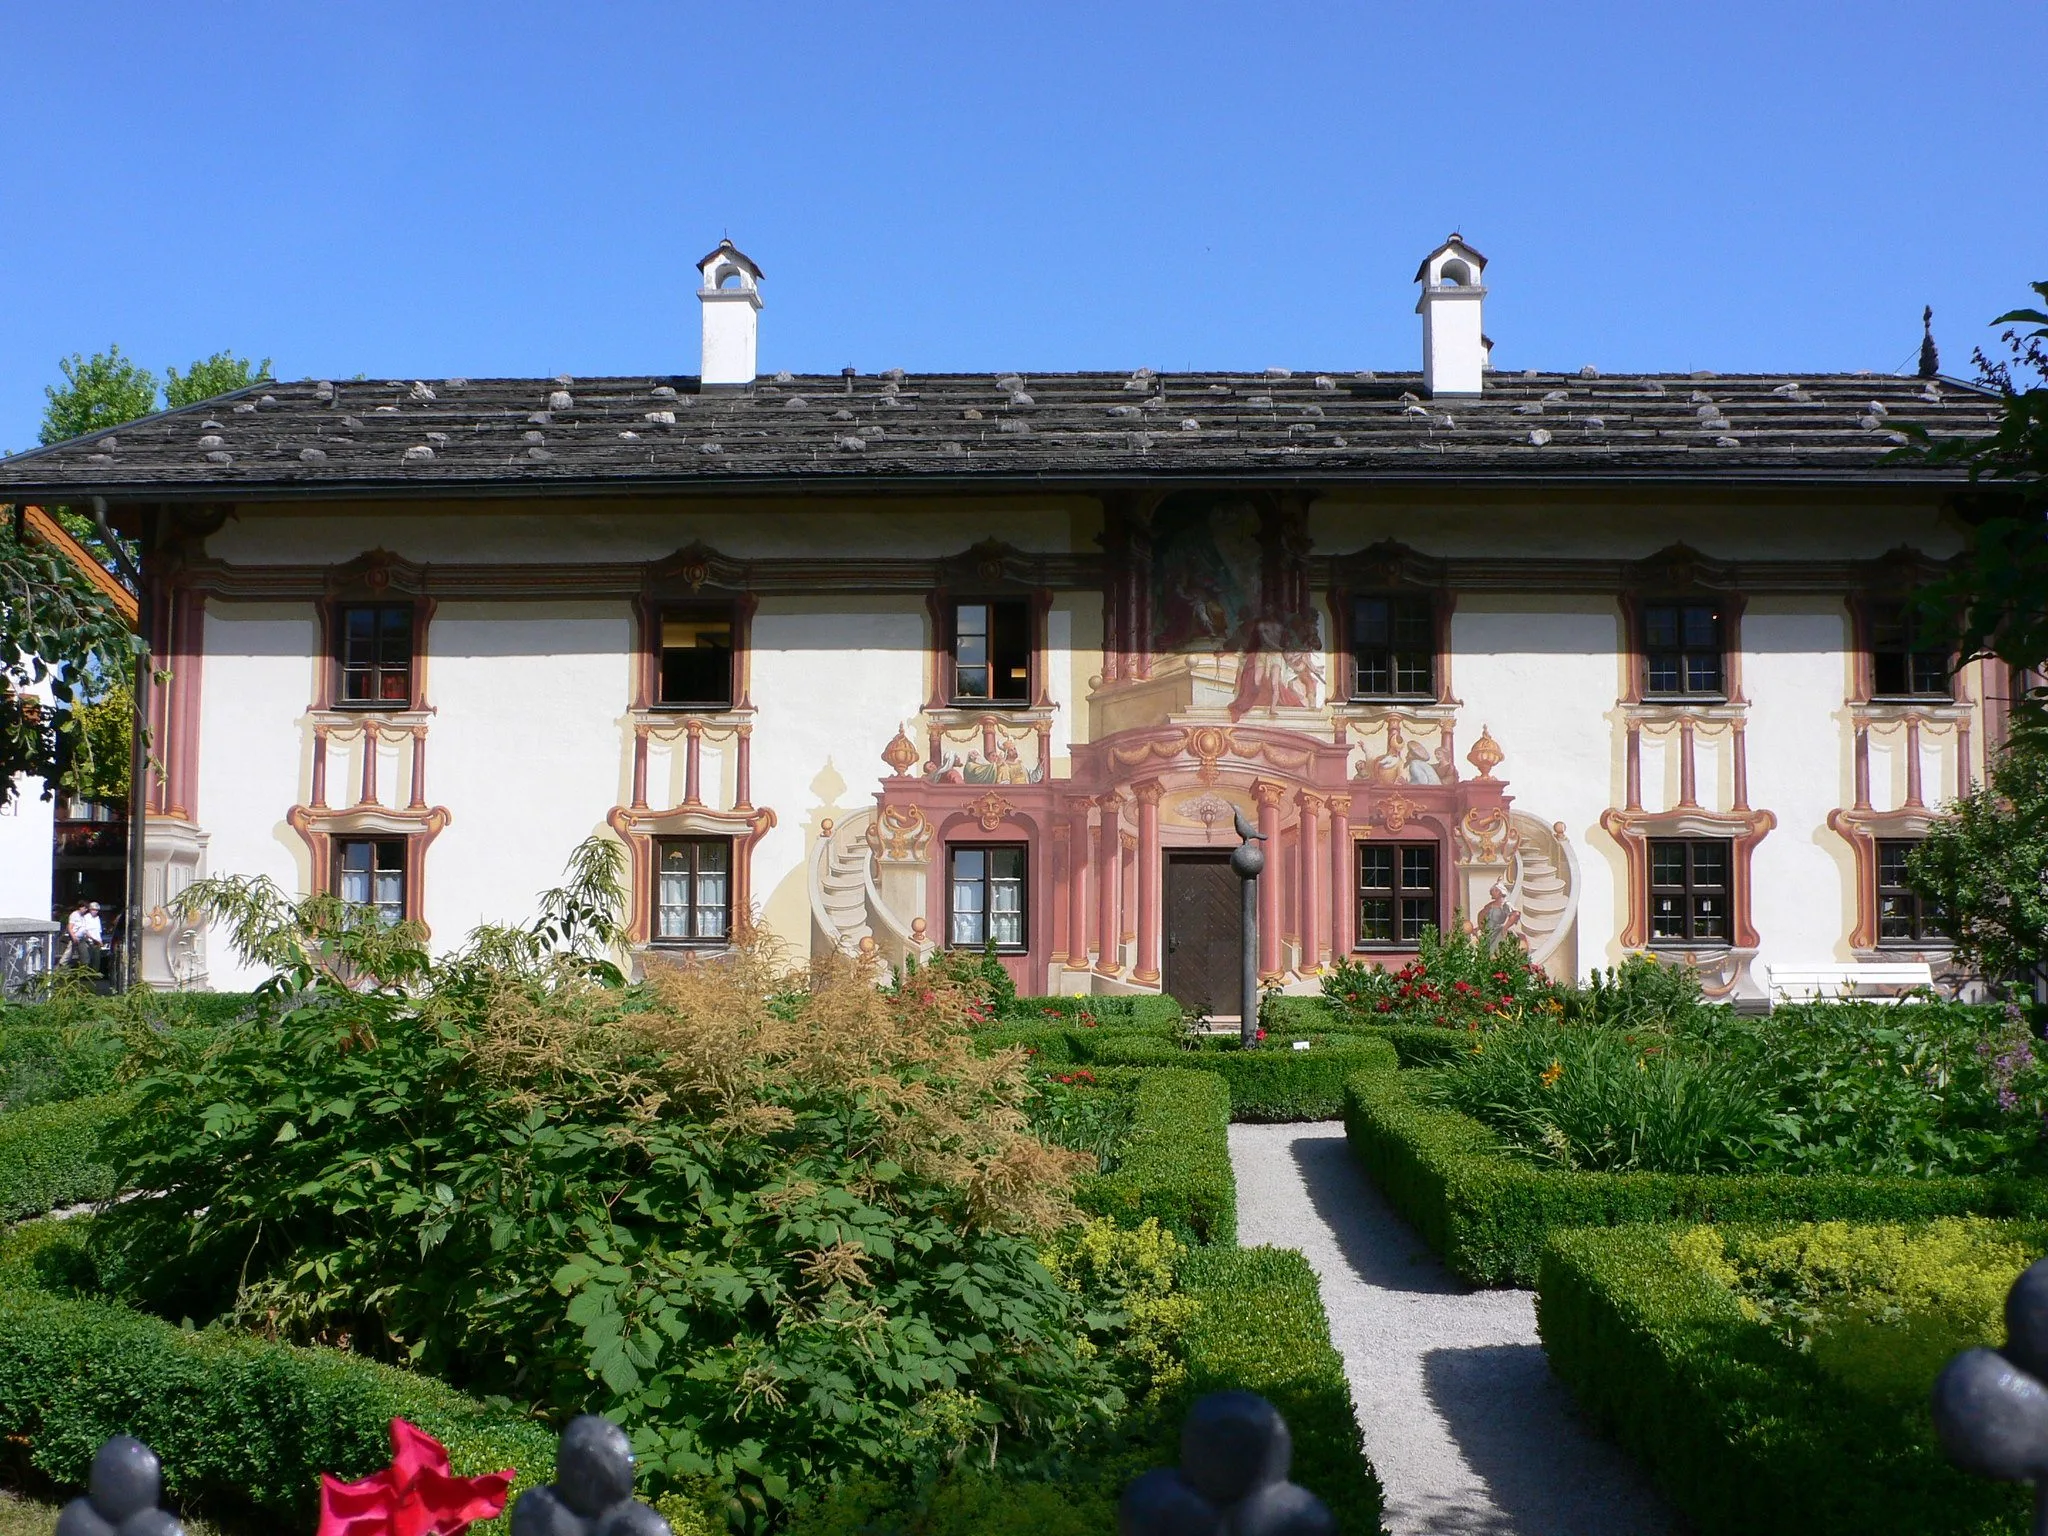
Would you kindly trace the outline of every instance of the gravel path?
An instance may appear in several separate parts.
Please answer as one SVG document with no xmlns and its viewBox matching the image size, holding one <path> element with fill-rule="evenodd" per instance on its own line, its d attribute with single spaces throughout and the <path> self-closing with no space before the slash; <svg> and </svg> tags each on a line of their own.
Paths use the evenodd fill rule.
<svg viewBox="0 0 2048 1536">
<path fill-rule="evenodd" d="M 1231 1126 L 1230 1147 L 1238 1186 L 1240 1243 L 1300 1249 L 1318 1274 L 1335 1344 L 1344 1359 L 1369 1455 L 1387 1491 L 1386 1523 L 1393 1536 L 1669 1536 L 1679 1528 L 1633 1463 L 1584 1427 L 1538 1344 L 1532 1291 L 1472 1289 L 1446 1271 L 1418 1236 L 1391 1209 L 1352 1159 L 1339 1122 Z"/>
</svg>

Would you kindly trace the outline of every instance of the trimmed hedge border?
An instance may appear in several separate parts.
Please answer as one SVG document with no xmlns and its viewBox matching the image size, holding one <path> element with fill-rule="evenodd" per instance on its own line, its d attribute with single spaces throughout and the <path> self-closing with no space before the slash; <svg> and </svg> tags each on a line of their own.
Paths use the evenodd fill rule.
<svg viewBox="0 0 2048 1536">
<path fill-rule="evenodd" d="M 1292 1478 L 1324 1499 L 1345 1536 L 1379 1536 L 1384 1493 L 1365 1451 L 1342 1359 L 1334 1348 L 1316 1276 L 1303 1255 L 1293 1250 L 1213 1248 L 1191 1253 L 1184 1271 L 1184 1287 L 1202 1306 L 1186 1334 L 1190 1395 L 1239 1388 L 1259 1393 L 1275 1403 L 1287 1420 L 1294 1447 Z"/>
<path fill-rule="evenodd" d="M 128 1100 L 122 1093 L 40 1105 L 0 1116 L 0 1221 L 15 1221 L 67 1205 L 102 1201 L 115 1193 L 116 1172 L 105 1160 L 108 1134 L 127 1112 Z"/>
<path fill-rule="evenodd" d="M 107 1026 L 119 1028 L 136 1021 L 167 1027 L 217 1027 L 237 1021 L 255 1010 L 255 992 L 173 992 L 138 989 L 130 994 L 86 999 L 68 998 L 58 1002 L 0 1005 L 0 1029 L 28 1026 L 64 1028 Z"/>
<path fill-rule="evenodd" d="M 1230 1086 L 1230 1119 L 1237 1122 L 1293 1122 L 1335 1119 L 1345 1112 L 1344 1084 L 1360 1071 L 1392 1071 L 1398 1063 L 1394 1048 L 1384 1041 L 1352 1036 L 1320 1036 L 1306 1051 L 1288 1049 L 1288 1042 L 1270 1040 L 1258 1049 L 1182 1049 L 1171 1041 L 1120 1034 L 1080 1042 L 1091 1054 L 1083 1059 L 1093 1064 L 1200 1071 L 1220 1075 Z"/>
<path fill-rule="evenodd" d="M 1121 1225 L 1136 1226 L 1149 1216 L 1195 1244 L 1233 1245 L 1236 1237 L 1236 1190 L 1228 1143 L 1230 1101 L 1228 1085 L 1215 1073 L 1161 1068 L 1135 1074 L 1133 1124 L 1118 1167 L 1110 1173 L 1085 1177 L 1075 1189 L 1076 1204 L 1090 1214 L 1111 1217 Z"/>
<path fill-rule="evenodd" d="M 1402 1072 L 1365 1072 L 1346 1083 L 1344 1121 L 1351 1150 L 1396 1210 L 1409 1221 L 1454 1272 L 1479 1285 L 1534 1285 L 1550 1233 L 1571 1227 L 1612 1227 L 1641 1222 L 1900 1220 L 1947 1215 L 2040 1216 L 2048 1213 L 2048 1188 L 2039 1181 L 1971 1176 L 1921 1179 L 1848 1175 L 1695 1175 L 1581 1172 L 1544 1168 L 1513 1157 L 1492 1130 L 1463 1114 L 1419 1102 Z"/>
<path fill-rule="evenodd" d="M 1179 1003 L 1171 997 L 1155 994 L 1128 994 L 1124 995 L 1051 995 L 1021 996 L 1001 1005 L 997 1023 L 1003 1025 L 1058 1024 L 1077 1020 L 1083 1015 L 1092 1016 L 1100 1027 L 1115 1028 L 1144 1027 L 1171 1031 L 1179 1026 L 1182 1014 Z"/>
<path fill-rule="evenodd" d="M 34 1265 L 9 1254 L 0 1295 L 0 1431 L 9 1441 L 6 1453 L 67 1491 L 82 1488 L 99 1444 L 116 1433 L 136 1434 L 162 1456 L 167 1488 L 180 1507 L 231 1514 L 255 1511 L 310 1529 L 323 1470 L 350 1480 L 389 1464 L 388 1421 L 403 1416 L 446 1443 L 455 1472 L 470 1475 L 516 1467 L 519 1488 L 546 1482 L 552 1477 L 555 1440 L 549 1428 L 471 1399 L 431 1379 L 331 1350 L 298 1348 L 217 1329 L 190 1332 L 116 1304 L 57 1295 L 21 1285 Z"/>
<path fill-rule="evenodd" d="M 2026 1490 L 1964 1475 L 1937 1448 L 1923 1405 L 1890 1406 L 1859 1396 L 1825 1376 L 1811 1360 L 1743 1316 L 1732 1291 L 1670 1252 L 1671 1226 L 1556 1232 L 1542 1255 L 1537 1304 L 1539 1331 L 1551 1364 L 1591 1420 L 1645 1465 L 1660 1488 L 1704 1536 L 1981 1536 L 2029 1529 Z"/>
</svg>

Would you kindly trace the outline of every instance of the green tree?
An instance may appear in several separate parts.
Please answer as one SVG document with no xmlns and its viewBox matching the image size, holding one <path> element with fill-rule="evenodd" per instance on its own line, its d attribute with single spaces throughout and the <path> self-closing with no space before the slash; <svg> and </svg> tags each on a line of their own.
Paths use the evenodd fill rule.
<svg viewBox="0 0 2048 1536">
<path fill-rule="evenodd" d="M 15 794 L 19 774 L 42 778 L 47 799 L 60 774 L 59 714 L 82 700 L 107 690 L 130 669 L 139 643 L 110 599 L 92 584 L 61 554 L 41 542 L 18 535 L 12 517 L 0 525 L 0 806 Z M 45 687 L 59 709 L 53 712 L 38 694 Z"/>
<path fill-rule="evenodd" d="M 1989 782 L 1948 807 L 1951 816 L 1933 825 L 1909 862 L 1909 879 L 1921 896 L 1939 906 L 1942 925 L 1955 942 L 1957 960 L 1992 979 L 2020 977 L 2048 958 L 2048 730 L 2037 724 L 2021 729 L 1992 765 Z"/>
<path fill-rule="evenodd" d="M 159 383 L 153 374 L 122 353 L 117 344 L 88 358 L 78 354 L 58 363 L 65 381 L 62 387 L 46 385 L 46 404 L 39 440 L 44 446 L 119 425 L 156 412 Z"/>
<path fill-rule="evenodd" d="M 174 366 L 166 368 L 164 390 L 168 406 L 175 409 L 244 388 L 270 377 L 270 358 L 255 364 L 222 350 L 204 359 L 195 360 L 182 376 Z"/>
<path fill-rule="evenodd" d="M 61 766 L 61 788 L 82 799 L 116 806 L 127 801 L 131 779 L 131 736 L 134 714 L 133 692 L 129 674 L 124 672 L 93 679 L 101 685 L 75 701 L 61 716 L 58 725 L 58 749 Z"/>
<path fill-rule="evenodd" d="M 1986 514 L 1976 525 L 1970 548 L 1959 568 L 1920 595 L 1924 613 L 1957 638 L 1960 658 L 1994 657 L 2016 668 L 2036 669 L 2048 658 L 2048 480 L 2048 307 L 2015 309 L 1991 323 L 2008 327 L 2000 337 L 2006 357 L 1993 360 L 1980 347 L 1974 354 L 1980 380 L 2004 395 L 1998 431 L 1986 437 L 1933 442 L 1923 430 L 1902 453 L 1928 464 L 1961 466 L 1988 492 Z M 2023 703 L 2037 714 L 2048 700 L 2038 688 Z M 2048 281 L 2031 285 L 2047 307 Z"/>
</svg>

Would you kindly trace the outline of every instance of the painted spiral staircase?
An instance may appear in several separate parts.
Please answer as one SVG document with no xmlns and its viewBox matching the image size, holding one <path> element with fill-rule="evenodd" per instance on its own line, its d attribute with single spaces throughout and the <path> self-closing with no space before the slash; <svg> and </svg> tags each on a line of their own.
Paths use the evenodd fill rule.
<svg viewBox="0 0 2048 1536">
<path fill-rule="evenodd" d="M 1515 874 L 1509 897 L 1521 914 L 1520 930 L 1534 964 L 1543 964 L 1556 957 L 1574 935 L 1580 887 L 1578 864 L 1568 840 L 1554 826 L 1518 809 L 1510 812 L 1510 824 L 1516 836 Z M 1561 957 L 1566 970 L 1575 968 L 1575 954 L 1566 951 Z"/>
<path fill-rule="evenodd" d="M 857 954 L 870 947 L 892 968 L 919 948 L 908 929 L 886 905 L 874 881 L 872 853 L 866 837 L 878 813 L 868 806 L 834 821 L 815 840 L 809 863 L 808 880 L 813 926 L 813 953 L 826 953 L 840 948 Z"/>
</svg>

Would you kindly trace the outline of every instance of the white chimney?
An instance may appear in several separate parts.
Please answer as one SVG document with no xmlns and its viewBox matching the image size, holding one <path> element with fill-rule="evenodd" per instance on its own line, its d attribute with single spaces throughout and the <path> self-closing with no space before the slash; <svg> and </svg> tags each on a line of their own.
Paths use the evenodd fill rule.
<svg viewBox="0 0 2048 1536">
<path fill-rule="evenodd" d="M 1425 387 L 1431 395 L 1481 395 L 1491 347 L 1482 327 L 1484 257 L 1463 242 L 1455 232 L 1424 260 L 1415 277 L 1424 285 L 1416 310 L 1423 318 L 1423 368 Z"/>
<path fill-rule="evenodd" d="M 726 238 L 697 264 L 703 281 L 698 295 L 702 309 L 702 350 L 699 384 L 705 387 L 752 386 L 757 374 L 758 313 L 762 304 L 757 285 L 762 276 L 759 267 Z"/>
</svg>

